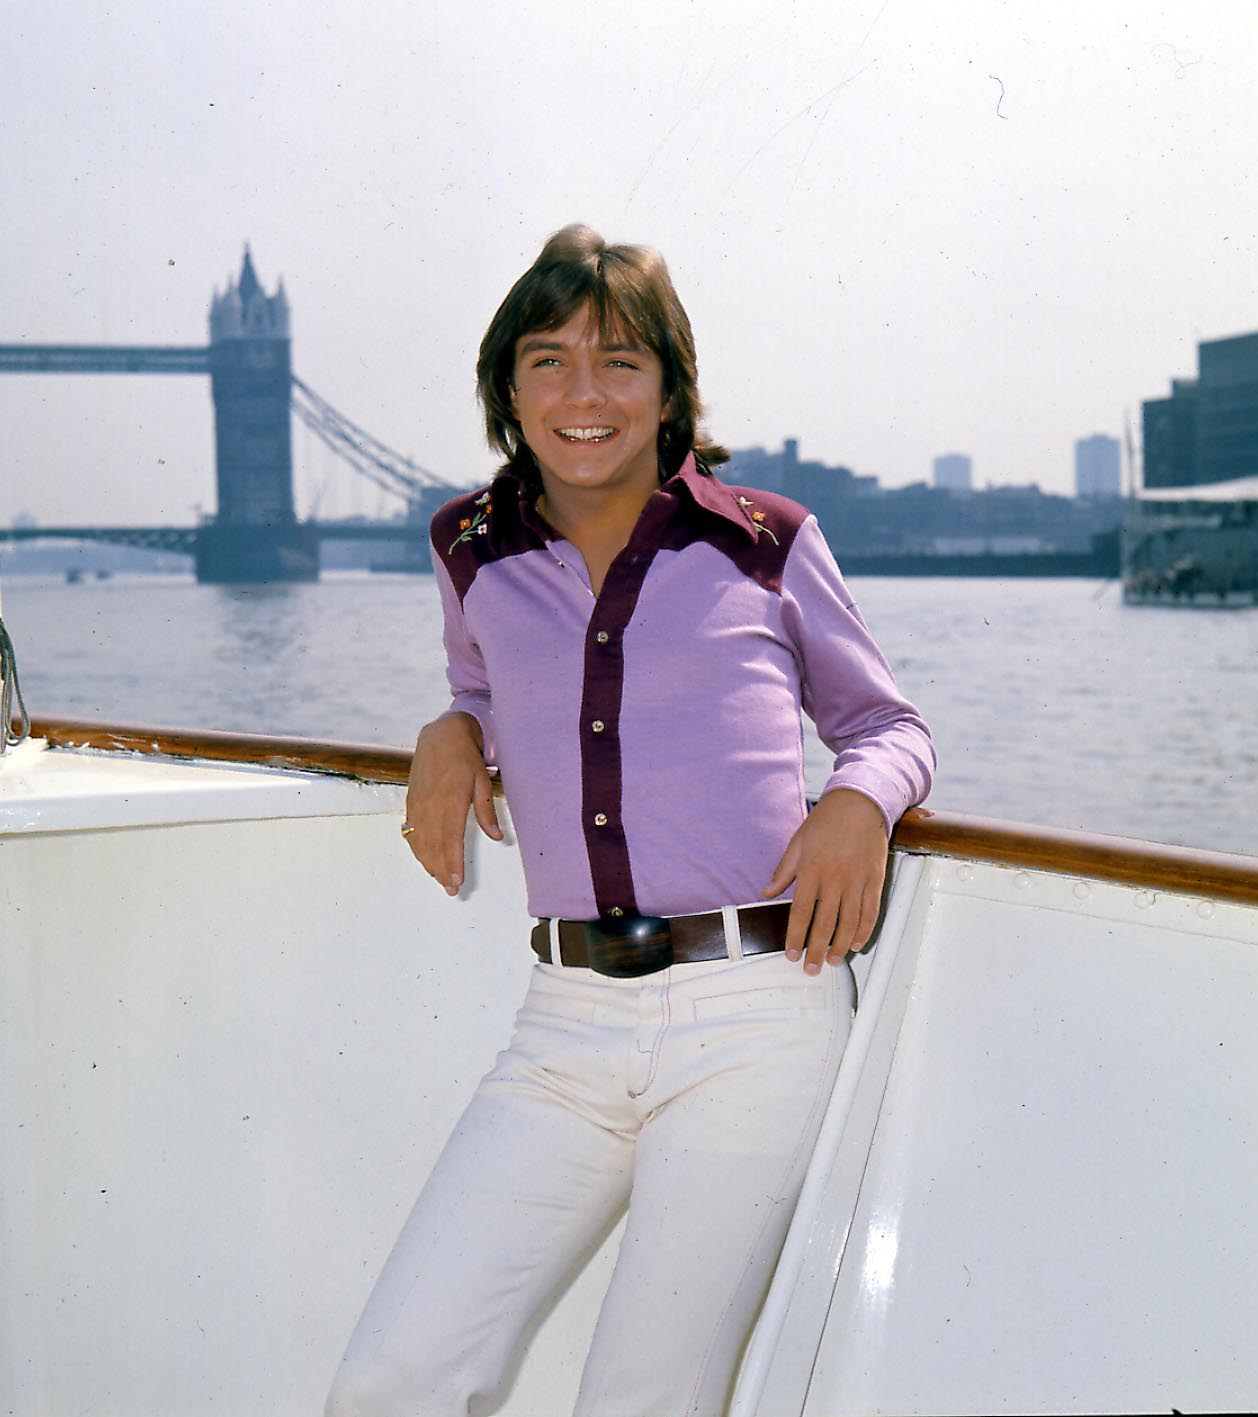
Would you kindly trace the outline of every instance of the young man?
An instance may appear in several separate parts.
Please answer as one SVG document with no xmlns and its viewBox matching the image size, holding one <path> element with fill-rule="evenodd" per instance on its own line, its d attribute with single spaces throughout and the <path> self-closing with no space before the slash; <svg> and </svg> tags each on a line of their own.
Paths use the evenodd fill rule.
<svg viewBox="0 0 1258 1417">
<path fill-rule="evenodd" d="M 402 830 L 418 860 L 452 896 L 463 885 L 463 836 L 469 806 L 487 836 L 500 837 L 485 763 L 499 766 L 523 857 L 538 964 L 513 1037 L 452 1135 L 366 1306 L 328 1404 L 333 1417 L 460 1417 L 499 1388 L 531 1321 L 628 1206 L 626 1233 L 584 1371 L 576 1410 L 585 1417 L 675 1417 L 724 1411 L 743 1347 L 767 1288 L 850 1027 L 854 990 L 846 954 L 868 938 L 878 915 L 890 829 L 903 810 L 926 795 L 935 760 L 929 734 L 863 625 L 813 517 L 788 498 L 724 486 L 710 471 L 729 455 L 703 435 L 691 328 L 659 255 L 572 226 L 554 235 L 493 317 L 477 367 L 490 442 L 509 459 L 490 486 L 451 501 L 432 521 L 434 568 L 443 599 L 452 708 L 419 734 Z M 802 775 L 801 706 L 839 756 L 818 805 L 808 813 Z"/>
</svg>

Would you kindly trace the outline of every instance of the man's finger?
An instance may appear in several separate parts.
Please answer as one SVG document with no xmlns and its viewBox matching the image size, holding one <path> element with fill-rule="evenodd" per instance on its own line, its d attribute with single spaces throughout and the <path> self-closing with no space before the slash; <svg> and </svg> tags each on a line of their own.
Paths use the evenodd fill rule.
<svg viewBox="0 0 1258 1417">
<path fill-rule="evenodd" d="M 464 882 L 465 871 L 464 846 L 469 804 L 465 802 L 460 813 L 452 810 L 447 820 L 444 859 L 444 874 L 438 880 L 451 896 L 456 895 Z"/>
<path fill-rule="evenodd" d="M 823 897 L 815 904 L 804 967 L 805 973 L 813 974 L 819 973 L 835 932 L 836 921 L 840 915 L 841 902 Z"/>
<path fill-rule="evenodd" d="M 800 959 L 804 951 L 807 936 L 817 899 L 816 889 L 810 877 L 803 875 L 796 880 L 796 885 L 790 908 L 785 946 L 787 958 L 793 961 Z"/>
<path fill-rule="evenodd" d="M 492 786 L 487 772 L 479 771 L 476 777 L 474 789 L 473 806 L 477 822 L 483 832 L 493 840 L 503 840 L 503 833 L 497 815 L 493 799 Z"/>
<path fill-rule="evenodd" d="M 857 924 L 853 944 L 853 949 L 863 949 L 868 942 L 877 923 L 881 901 L 881 880 L 875 884 L 867 885 L 863 893 L 860 917 Z"/>
<path fill-rule="evenodd" d="M 787 847 L 763 893 L 764 898 L 771 898 L 781 894 L 795 878 L 798 867 L 798 858 L 799 852 L 796 838 L 794 836 Z"/>
<path fill-rule="evenodd" d="M 846 893 L 841 902 L 837 921 L 826 957 L 833 963 L 838 963 L 846 956 L 853 944 L 860 919 L 860 907 L 861 893 L 854 889 Z"/>
<path fill-rule="evenodd" d="M 426 872 L 436 881 L 444 886 L 449 879 L 450 869 L 446 861 L 446 844 L 444 838 L 429 828 L 422 836 L 417 832 L 416 837 L 412 838 L 414 854 Z"/>
</svg>

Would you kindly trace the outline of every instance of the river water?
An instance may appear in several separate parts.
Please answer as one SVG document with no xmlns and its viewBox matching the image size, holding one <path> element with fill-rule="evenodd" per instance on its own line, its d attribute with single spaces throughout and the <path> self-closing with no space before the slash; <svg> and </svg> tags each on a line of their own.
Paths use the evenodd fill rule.
<svg viewBox="0 0 1258 1417">
<path fill-rule="evenodd" d="M 1072 580 L 850 579 L 851 589 L 907 692 L 934 730 L 942 764 L 930 802 L 939 808 L 1258 855 L 1258 610 L 1224 611 L 1124 607 L 1116 584 Z M 317 585 L 228 588 L 196 585 L 189 577 L 122 576 L 72 585 L 52 578 L 9 576 L 4 585 L 4 616 L 15 643 L 27 705 L 35 715 L 310 736 L 408 747 L 419 726 L 446 706 L 439 603 L 432 578 L 333 573 Z M 806 753 L 810 787 L 826 778 L 828 754 L 810 734 Z"/>
</svg>

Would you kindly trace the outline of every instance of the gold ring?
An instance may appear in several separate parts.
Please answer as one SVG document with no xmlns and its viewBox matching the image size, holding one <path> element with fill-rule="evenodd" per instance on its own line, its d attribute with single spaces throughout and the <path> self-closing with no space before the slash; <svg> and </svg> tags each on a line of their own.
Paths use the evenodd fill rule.
<svg viewBox="0 0 1258 1417">
<path fill-rule="evenodd" d="M 409 823 L 403 823 L 400 829 L 401 835 L 404 837 L 408 836 L 416 830 L 415 826 Z"/>
</svg>

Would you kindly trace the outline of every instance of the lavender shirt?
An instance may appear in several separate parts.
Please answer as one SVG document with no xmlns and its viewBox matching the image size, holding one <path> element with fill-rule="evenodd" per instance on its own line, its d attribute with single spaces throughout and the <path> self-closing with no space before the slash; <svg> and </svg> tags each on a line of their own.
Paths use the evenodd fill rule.
<svg viewBox="0 0 1258 1417">
<path fill-rule="evenodd" d="M 838 757 L 825 789 L 854 788 L 877 803 L 888 826 L 927 793 L 936 759 L 928 730 L 915 708 L 898 693 L 891 671 L 858 613 L 813 515 L 777 494 L 728 487 L 688 459 L 647 501 L 628 543 L 612 563 L 596 599 L 579 552 L 542 519 L 520 480 L 510 473 L 443 506 L 432 521 L 434 568 L 443 603 L 452 711 L 470 712 L 482 726 L 487 761 L 498 765 L 516 826 L 532 914 L 586 919 L 617 910 L 669 916 L 757 901 L 806 810 L 800 707 Z"/>
</svg>

